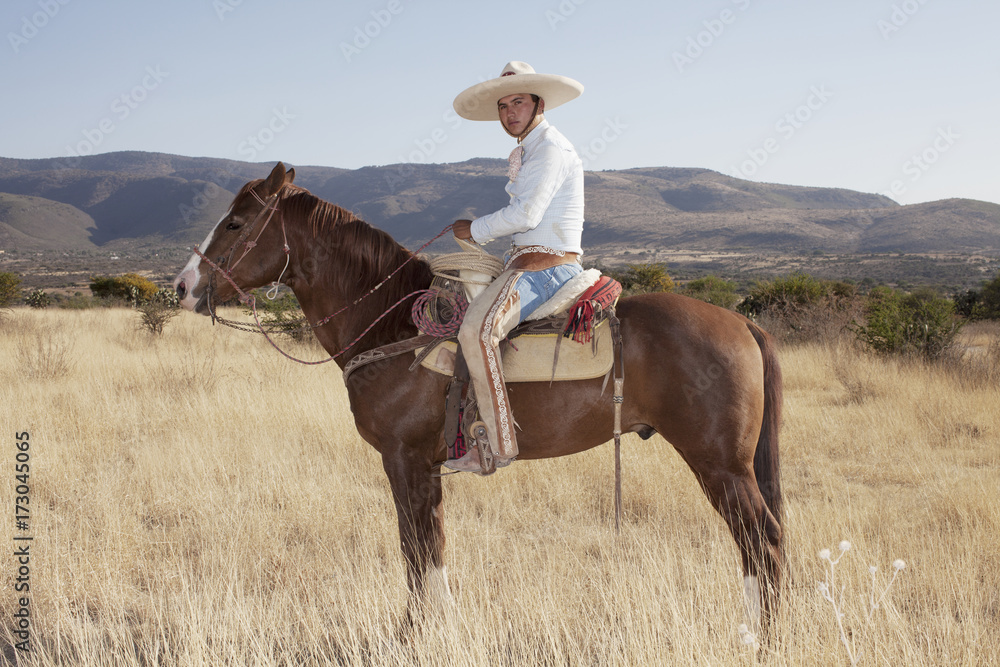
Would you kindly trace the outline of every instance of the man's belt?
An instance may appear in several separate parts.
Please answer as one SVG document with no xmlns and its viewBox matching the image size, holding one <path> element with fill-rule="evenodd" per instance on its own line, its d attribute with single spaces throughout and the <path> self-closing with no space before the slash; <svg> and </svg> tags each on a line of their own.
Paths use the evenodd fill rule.
<svg viewBox="0 0 1000 667">
<path fill-rule="evenodd" d="M 538 271 L 565 264 L 579 263 L 579 254 L 574 252 L 562 251 L 539 245 L 516 247 L 504 266 L 504 270 Z"/>
</svg>

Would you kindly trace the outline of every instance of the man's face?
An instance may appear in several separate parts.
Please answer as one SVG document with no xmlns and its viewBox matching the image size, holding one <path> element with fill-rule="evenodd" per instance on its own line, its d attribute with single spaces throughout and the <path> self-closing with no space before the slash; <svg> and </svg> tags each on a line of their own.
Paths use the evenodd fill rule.
<svg viewBox="0 0 1000 667">
<path fill-rule="evenodd" d="M 500 120 L 509 133 L 519 137 L 525 130 L 531 120 L 534 109 L 534 102 L 530 94 L 524 93 L 510 95 L 500 99 L 497 104 Z M 539 116 L 544 111 L 544 101 L 540 99 L 538 107 Z"/>
</svg>

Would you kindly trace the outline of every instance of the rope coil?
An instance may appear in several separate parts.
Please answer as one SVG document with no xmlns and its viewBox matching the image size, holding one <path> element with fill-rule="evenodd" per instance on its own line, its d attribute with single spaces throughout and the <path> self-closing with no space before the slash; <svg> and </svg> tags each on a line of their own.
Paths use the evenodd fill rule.
<svg viewBox="0 0 1000 667">
<path fill-rule="evenodd" d="M 417 297 L 412 307 L 411 314 L 413 321 L 421 332 L 440 338 L 449 338 L 457 335 L 469 305 L 467 300 L 463 294 L 449 289 L 433 288 L 425 291 Z"/>
<path fill-rule="evenodd" d="M 430 264 L 433 274 L 437 277 L 469 284 L 482 285 L 487 285 L 503 272 L 503 262 L 497 258 L 480 251 L 464 251 L 464 252 L 445 254 L 432 259 Z M 490 281 L 477 280 L 461 275 L 463 271 L 484 274 L 491 277 Z"/>
<path fill-rule="evenodd" d="M 464 285 L 488 286 L 503 270 L 503 262 L 479 249 L 441 255 L 430 260 L 430 267 L 435 278 L 430 288 L 416 299 L 412 307 L 411 316 L 420 331 L 437 337 L 447 338 L 457 336 L 469 304 Z"/>
</svg>

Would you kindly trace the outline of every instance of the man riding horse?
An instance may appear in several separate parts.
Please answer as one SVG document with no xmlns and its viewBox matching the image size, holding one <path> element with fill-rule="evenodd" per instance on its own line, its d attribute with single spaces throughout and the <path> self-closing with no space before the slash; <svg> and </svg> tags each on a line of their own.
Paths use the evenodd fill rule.
<svg viewBox="0 0 1000 667">
<path fill-rule="evenodd" d="M 507 192 L 511 202 L 504 208 L 473 220 L 458 220 L 454 225 L 454 235 L 459 239 L 482 244 L 502 236 L 513 235 L 512 248 L 505 258 L 504 270 L 489 287 L 469 304 L 458 338 L 467 363 L 480 415 L 497 468 L 508 464 L 518 453 L 514 418 L 510 410 L 498 346 L 508 333 L 554 294 L 565 283 L 583 271 L 581 242 L 584 214 L 584 180 L 582 163 L 572 144 L 544 118 L 544 112 L 580 96 L 584 87 L 576 81 L 562 76 L 536 73 L 530 65 L 516 61 L 506 64 L 499 77 L 473 86 L 458 94 L 453 107 L 464 119 L 484 121 L 500 120 L 503 129 L 519 143 L 509 157 Z M 460 458 L 447 461 L 444 465 L 456 471 L 481 472 L 479 449 L 474 445 Z"/>
</svg>

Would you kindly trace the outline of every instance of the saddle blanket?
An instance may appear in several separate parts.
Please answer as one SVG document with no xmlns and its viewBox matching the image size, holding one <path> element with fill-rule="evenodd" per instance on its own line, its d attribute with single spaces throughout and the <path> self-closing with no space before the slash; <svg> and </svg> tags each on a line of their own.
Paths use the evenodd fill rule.
<svg viewBox="0 0 1000 667">
<path fill-rule="evenodd" d="M 613 367 L 613 338 L 607 319 L 603 320 L 595 326 L 590 344 L 582 344 L 564 339 L 559 346 L 558 357 L 553 378 L 553 364 L 555 357 L 557 340 L 562 334 L 563 318 L 553 318 L 551 327 L 537 326 L 530 331 L 510 338 L 501 345 L 501 355 L 505 382 L 528 382 L 558 380 L 579 380 L 605 376 Z M 445 341 L 422 360 L 421 365 L 430 370 L 449 376 L 454 375 L 457 344 L 452 341 Z M 419 348 L 414 353 L 419 356 L 424 348 Z"/>
</svg>

